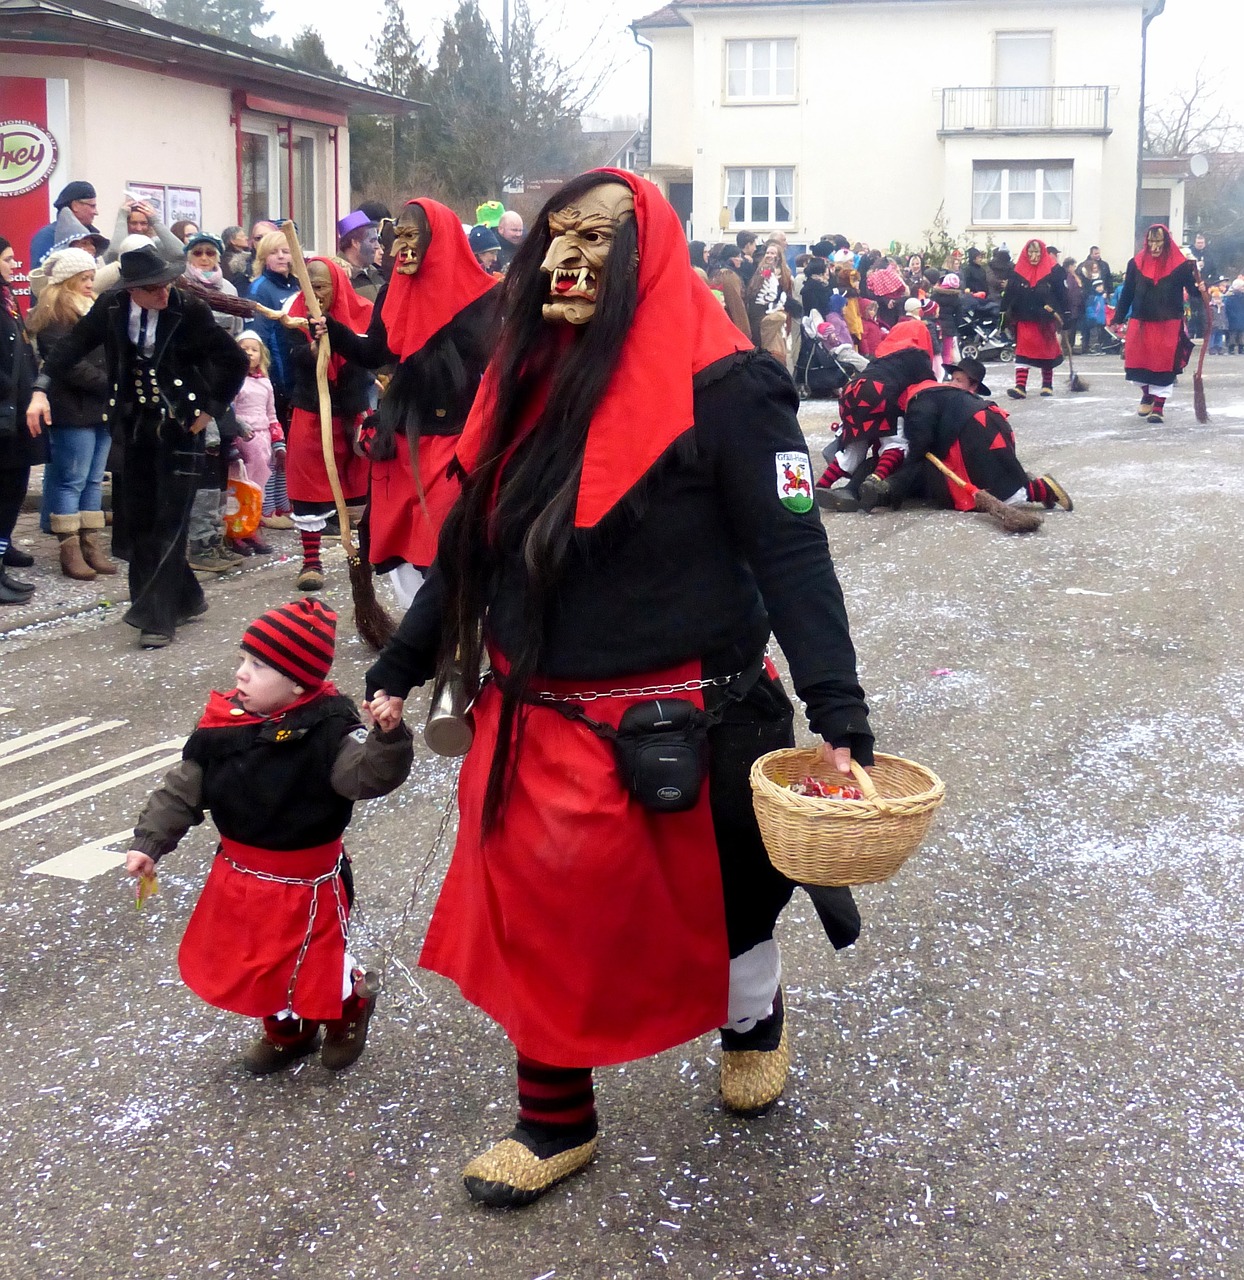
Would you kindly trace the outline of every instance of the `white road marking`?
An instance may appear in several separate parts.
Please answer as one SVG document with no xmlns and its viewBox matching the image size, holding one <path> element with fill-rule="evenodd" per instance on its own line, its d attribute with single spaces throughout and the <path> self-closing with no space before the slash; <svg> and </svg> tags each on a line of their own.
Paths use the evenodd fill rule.
<svg viewBox="0 0 1244 1280">
<path fill-rule="evenodd" d="M 132 835 L 132 828 L 127 828 L 84 844 L 25 870 L 22 874 L 43 874 L 85 882 L 104 872 L 124 864 L 127 850 L 111 850 L 107 846 L 122 841 L 127 843 Z"/>
<path fill-rule="evenodd" d="M 71 733 L 47 743 L 3 756 L 0 760 L 0 768 L 65 745 L 103 733 L 128 724 L 127 720 L 112 720 Z"/>
<path fill-rule="evenodd" d="M 77 803 L 90 797 L 123 784 L 129 780 L 167 768 L 181 759 L 181 753 L 177 752 L 159 759 L 140 768 L 130 770 L 107 781 L 71 794 L 0 822 L 0 831 L 4 831 L 50 813 Z"/>
<path fill-rule="evenodd" d="M 16 709 L 12 707 L 0 707 L 0 716 L 10 714 Z"/>
<path fill-rule="evenodd" d="M 27 734 L 0 744 L 0 756 L 5 756 L 18 749 L 32 743 L 42 741 L 55 735 L 67 729 L 71 729 L 89 723 L 89 717 L 77 717 Z"/>
<path fill-rule="evenodd" d="M 21 794 L 0 802 L 0 812 L 13 808 L 42 796 L 131 762 L 157 752 L 180 748 L 184 743 L 184 739 L 170 739 L 134 751 L 57 780 L 32 789 Z"/>
</svg>

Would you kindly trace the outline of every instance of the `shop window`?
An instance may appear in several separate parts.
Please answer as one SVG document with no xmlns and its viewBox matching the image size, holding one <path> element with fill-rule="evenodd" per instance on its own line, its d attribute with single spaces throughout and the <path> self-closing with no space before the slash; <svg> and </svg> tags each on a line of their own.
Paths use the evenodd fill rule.
<svg viewBox="0 0 1244 1280">
<path fill-rule="evenodd" d="M 793 167 L 773 168 L 727 168 L 726 173 L 726 203 L 731 225 L 761 225 L 767 227 L 777 227 L 793 224 Z"/>
<path fill-rule="evenodd" d="M 973 173 L 972 219 L 974 224 L 1069 224 L 1072 216 L 1072 164 L 1067 161 L 1040 162 L 975 163 Z"/>
<path fill-rule="evenodd" d="M 770 39 L 766 40 L 726 40 L 726 98 L 727 102 L 772 101 L 793 101 L 796 93 L 795 63 L 796 43 L 795 39 Z"/>
</svg>

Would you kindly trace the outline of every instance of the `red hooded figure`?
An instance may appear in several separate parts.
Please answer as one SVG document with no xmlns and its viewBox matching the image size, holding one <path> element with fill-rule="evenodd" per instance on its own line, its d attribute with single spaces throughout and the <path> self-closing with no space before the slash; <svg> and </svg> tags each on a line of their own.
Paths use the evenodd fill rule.
<svg viewBox="0 0 1244 1280">
<path fill-rule="evenodd" d="M 1028 241 L 1019 255 L 1002 296 L 1002 306 L 1007 324 L 1014 328 L 1016 336 L 1016 385 L 1007 392 L 1014 398 L 1025 398 L 1029 366 L 1034 366 L 1042 370 L 1042 396 L 1052 395 L 1053 369 L 1063 362 L 1061 333 L 1067 318 L 1066 279 L 1064 271 L 1042 241 L 1034 238 Z"/>
</svg>

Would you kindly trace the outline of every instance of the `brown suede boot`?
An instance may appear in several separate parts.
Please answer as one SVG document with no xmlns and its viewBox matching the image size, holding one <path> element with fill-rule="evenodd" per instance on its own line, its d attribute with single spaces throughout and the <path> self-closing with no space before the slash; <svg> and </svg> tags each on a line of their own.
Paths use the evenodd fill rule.
<svg viewBox="0 0 1244 1280">
<path fill-rule="evenodd" d="M 353 1064 L 362 1054 L 366 1044 L 368 1025 L 375 1007 L 376 999 L 375 994 L 368 997 L 358 994 L 357 989 L 343 1003 L 342 1018 L 328 1021 L 325 1025 L 325 1036 L 320 1055 L 321 1064 L 329 1070 L 339 1071 Z"/>
<path fill-rule="evenodd" d="M 252 1075 L 263 1076 L 285 1069 L 316 1050 L 319 1044 L 320 1023 L 296 1018 L 284 1019 L 268 1017 L 263 1019 L 263 1036 L 248 1047 L 243 1056 L 243 1066 Z"/>
<path fill-rule="evenodd" d="M 102 532 L 105 526 L 103 511 L 88 511 L 80 513 L 81 526 L 80 541 L 83 557 L 90 568 L 98 574 L 111 575 L 118 573 L 117 566 L 110 560 L 103 547 Z"/>
<path fill-rule="evenodd" d="M 80 537 L 81 520 L 79 514 L 75 513 L 70 515 L 51 515 L 50 522 L 52 531 L 59 539 L 60 563 L 62 572 L 67 578 L 83 581 L 93 581 L 97 576 L 96 572 L 84 558 Z"/>
</svg>

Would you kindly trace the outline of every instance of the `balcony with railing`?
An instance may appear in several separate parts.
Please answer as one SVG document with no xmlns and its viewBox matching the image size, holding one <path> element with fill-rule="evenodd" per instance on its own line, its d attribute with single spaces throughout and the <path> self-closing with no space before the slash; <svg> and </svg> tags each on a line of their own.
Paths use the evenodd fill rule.
<svg viewBox="0 0 1244 1280">
<path fill-rule="evenodd" d="M 972 133 L 1015 134 L 1094 134 L 1104 136 L 1111 132 L 1109 121 L 1109 86 L 1080 86 L 982 87 L 954 87 L 941 89 L 941 125 L 938 136 Z"/>
</svg>

